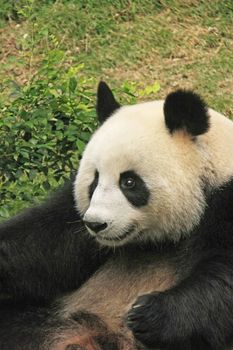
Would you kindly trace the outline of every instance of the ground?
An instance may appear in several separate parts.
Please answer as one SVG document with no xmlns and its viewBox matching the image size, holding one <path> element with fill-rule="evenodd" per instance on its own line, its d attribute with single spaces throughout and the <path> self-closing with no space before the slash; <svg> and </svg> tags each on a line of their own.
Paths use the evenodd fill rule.
<svg viewBox="0 0 233 350">
<path fill-rule="evenodd" d="M 179 86 L 192 88 L 202 93 L 215 108 L 233 117 L 232 97 L 233 75 L 233 4 L 231 0 L 222 1 L 218 0 L 201 1 L 195 0 L 172 0 L 151 2 L 147 1 L 123 1 L 122 5 L 114 6 L 112 1 L 100 1 L 97 7 L 96 2 L 88 0 L 85 6 L 81 6 L 82 1 L 56 1 L 42 7 L 36 17 L 32 7 L 25 16 L 26 20 L 17 23 L 11 20 L 2 27 L 0 34 L 1 49 L 0 54 L 0 76 L 9 76 L 21 83 L 25 83 L 36 70 L 37 65 L 48 50 L 55 46 L 61 48 L 66 49 L 71 58 L 85 63 L 85 70 L 98 78 L 103 78 L 119 86 L 124 80 L 144 82 L 150 84 L 157 80 L 162 86 L 159 95 L 163 96 L 170 90 Z"/>
</svg>

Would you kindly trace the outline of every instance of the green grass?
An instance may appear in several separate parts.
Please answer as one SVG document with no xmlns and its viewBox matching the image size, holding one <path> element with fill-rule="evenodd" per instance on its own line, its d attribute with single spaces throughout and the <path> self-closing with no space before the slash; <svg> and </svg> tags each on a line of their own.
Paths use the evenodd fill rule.
<svg viewBox="0 0 233 350">
<path fill-rule="evenodd" d="M 20 80 L 20 71 L 24 72 L 26 80 L 28 76 L 28 55 L 33 49 L 33 55 L 30 64 L 32 70 L 36 69 L 38 63 L 48 51 L 56 47 L 67 50 L 73 61 L 85 62 L 85 72 L 97 78 L 103 77 L 113 82 L 119 86 L 125 79 L 129 80 L 144 81 L 151 84 L 155 80 L 159 80 L 164 88 L 160 91 L 162 96 L 174 86 L 185 86 L 197 89 L 212 103 L 216 101 L 213 95 L 213 90 L 222 95 L 225 101 L 231 94 L 231 89 L 224 85 L 221 91 L 221 86 L 233 68 L 233 40 L 232 36 L 233 14 L 233 4 L 231 0 L 187 1 L 177 0 L 151 1 L 121 1 L 117 2 L 105 0 L 99 1 L 41 1 L 38 8 L 38 1 L 20 1 L 29 5 L 24 11 L 22 5 L 18 17 L 22 20 L 17 27 L 7 28 L 14 35 L 14 41 L 20 49 L 14 54 L 21 57 L 21 63 L 11 62 L 11 54 L 5 61 L 9 72 L 12 65 L 19 75 L 17 79 Z M 224 112 L 221 104 L 214 103 L 214 107 Z M 232 108 L 226 107 L 232 118 Z"/>
<path fill-rule="evenodd" d="M 98 1 L 90 0 L 39 0 L 1 0 L 0 13 L 0 104 L 9 112 L 18 90 L 23 91 L 24 97 L 21 107 L 19 99 L 16 103 L 19 109 L 26 103 L 24 90 L 35 84 L 37 98 L 46 91 L 46 98 L 50 98 L 48 90 L 39 91 L 37 82 L 42 70 L 47 78 L 52 63 L 46 65 L 49 55 L 54 52 L 61 52 L 63 59 L 55 64 L 57 70 L 55 86 L 64 85 L 64 74 L 72 67 L 77 67 L 84 62 L 84 68 L 74 78 L 88 80 L 88 93 L 95 91 L 98 80 L 104 79 L 119 91 L 119 98 L 133 102 L 124 92 L 135 92 L 131 84 L 128 89 L 127 81 L 135 82 L 142 87 L 159 82 L 161 87 L 159 92 L 146 96 L 142 92 L 138 98 L 149 99 L 165 97 L 167 92 L 179 87 L 191 88 L 199 92 L 213 108 L 233 118 L 232 92 L 233 80 L 233 0 L 160 0 L 155 1 L 145 0 L 124 0 L 118 1 L 102 0 Z M 5 217 L 16 211 L 41 193 L 44 197 L 44 191 L 34 191 L 30 197 L 16 199 L 12 197 L 13 189 L 8 192 L 7 208 L 2 205 Z M 68 96 L 65 97 L 60 107 L 65 110 Z M 18 190 L 17 179 L 12 183 Z M 51 106 L 50 115 L 56 112 Z M 54 94 L 60 94 L 56 86 Z M 2 118 L 7 116 L 5 111 Z M 28 192 L 32 191 L 29 185 Z M 37 112 L 35 107 L 32 112 Z M 4 188 L 6 194 L 6 184 Z"/>
</svg>

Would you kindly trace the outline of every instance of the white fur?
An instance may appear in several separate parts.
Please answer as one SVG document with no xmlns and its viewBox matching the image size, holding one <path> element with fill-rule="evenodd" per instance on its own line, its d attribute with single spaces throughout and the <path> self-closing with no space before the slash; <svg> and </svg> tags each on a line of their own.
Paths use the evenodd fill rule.
<svg viewBox="0 0 233 350">
<path fill-rule="evenodd" d="M 187 235 L 199 222 L 206 204 L 202 188 L 202 180 L 207 181 L 210 187 L 218 187 L 233 176 L 233 123 L 217 112 L 210 110 L 210 128 L 207 133 L 198 137 L 195 141 L 184 131 L 178 131 L 171 135 L 164 122 L 163 101 L 157 101 L 122 107 L 107 120 L 95 133 L 87 146 L 82 159 L 75 184 L 75 196 L 78 200 L 77 207 L 87 221 L 94 221 L 107 222 L 109 227 L 95 236 L 101 243 L 107 245 L 121 245 L 134 240 L 163 240 L 168 238 L 177 241 L 183 235 Z M 145 182 L 151 194 L 148 205 L 138 208 L 133 207 L 122 193 L 119 187 L 119 174 L 129 170 L 134 170 Z M 88 195 L 88 188 L 93 180 L 96 169 L 99 173 L 99 182 L 90 203 Z M 134 224 L 134 231 L 125 238 L 121 238 L 125 231 Z M 114 241 L 105 240 L 113 237 Z M 95 235 L 91 230 L 91 234 Z"/>
</svg>

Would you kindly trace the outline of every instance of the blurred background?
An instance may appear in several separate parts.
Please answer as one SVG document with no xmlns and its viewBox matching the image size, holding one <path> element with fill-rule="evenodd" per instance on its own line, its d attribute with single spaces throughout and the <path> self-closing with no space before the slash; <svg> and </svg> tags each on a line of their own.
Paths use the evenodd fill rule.
<svg viewBox="0 0 233 350">
<path fill-rule="evenodd" d="M 138 101 L 164 98 L 168 92 L 180 87 L 193 89 L 200 93 L 211 107 L 233 119 L 232 91 L 233 87 L 233 0 L 227 0 L 98 0 L 0 0 L 0 220 L 4 219 L 46 196 L 49 191 L 61 185 L 71 172 L 77 170 L 79 160 L 86 143 L 97 126 L 95 115 L 95 91 L 99 80 L 105 80 L 113 89 L 119 102 L 131 104 Z"/>
</svg>

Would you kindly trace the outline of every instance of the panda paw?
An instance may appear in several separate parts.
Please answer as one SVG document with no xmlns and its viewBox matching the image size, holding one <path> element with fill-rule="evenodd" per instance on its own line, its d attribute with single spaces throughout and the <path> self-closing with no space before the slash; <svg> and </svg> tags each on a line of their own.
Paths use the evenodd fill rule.
<svg viewBox="0 0 233 350">
<path fill-rule="evenodd" d="M 167 301 L 167 295 L 158 292 L 140 296 L 133 305 L 131 309 L 126 316 L 126 323 L 128 327 L 133 333 L 136 339 L 148 347 L 170 348 L 172 344 L 175 345 L 176 341 L 175 339 L 176 337 L 174 333 L 175 329 L 175 320 L 171 320 L 171 312 L 170 307 Z"/>
</svg>

